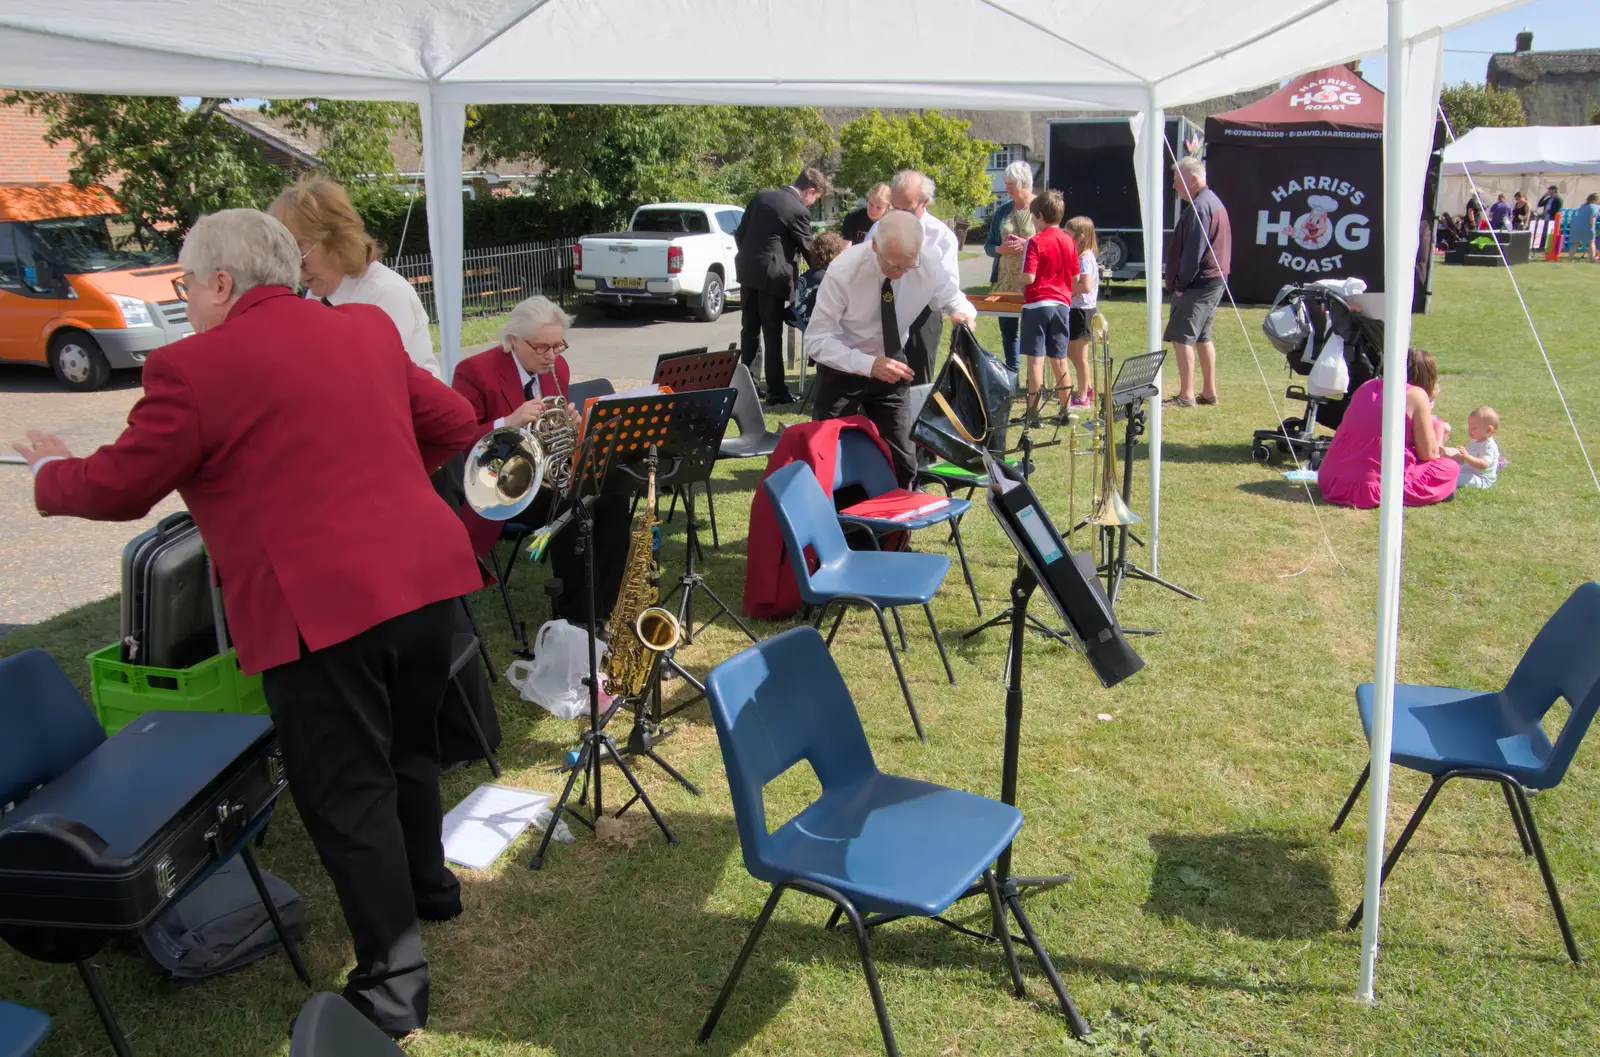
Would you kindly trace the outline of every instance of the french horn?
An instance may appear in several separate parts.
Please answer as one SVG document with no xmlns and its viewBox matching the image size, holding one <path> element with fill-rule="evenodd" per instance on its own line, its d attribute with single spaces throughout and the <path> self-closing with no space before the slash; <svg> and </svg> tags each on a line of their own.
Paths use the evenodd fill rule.
<svg viewBox="0 0 1600 1057">
<path fill-rule="evenodd" d="M 528 508 L 543 486 L 559 492 L 565 488 L 572 471 L 573 456 L 577 445 L 577 430 L 564 397 L 544 397 L 541 415 L 527 426 L 495 428 L 478 441 L 467 455 L 463 483 L 467 502 L 476 513 L 489 520 L 510 520 Z"/>
</svg>

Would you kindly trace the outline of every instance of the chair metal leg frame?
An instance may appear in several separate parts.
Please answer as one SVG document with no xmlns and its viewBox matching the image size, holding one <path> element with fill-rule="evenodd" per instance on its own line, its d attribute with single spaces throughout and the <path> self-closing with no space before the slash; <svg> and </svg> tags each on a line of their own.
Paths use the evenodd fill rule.
<svg viewBox="0 0 1600 1057">
<path fill-rule="evenodd" d="M 950 519 L 950 524 L 952 535 L 963 571 L 978 617 L 982 619 L 983 613 L 980 600 L 973 580 L 960 531 L 960 517 Z"/>
<path fill-rule="evenodd" d="M 1498 771 L 1474 768 L 1458 768 L 1435 777 L 1415 812 L 1386 858 L 1380 876 L 1380 888 L 1389 875 L 1443 786 L 1452 778 L 1469 778 L 1495 782 L 1512 797 L 1526 827 L 1526 835 L 1538 864 L 1568 954 L 1574 965 L 1582 965 L 1581 957 L 1573 936 L 1541 841 L 1525 794 L 1519 782 L 1511 775 Z M 1346 927 L 1353 930 L 1361 923 L 1365 904 L 1358 904 Z"/>
<path fill-rule="evenodd" d="M 1513 794 L 1513 787 L 1511 783 L 1501 783 L 1501 788 L 1508 808 L 1512 817 L 1524 855 L 1531 856 L 1533 851 L 1522 815 Z"/>
<path fill-rule="evenodd" d="M 709 519 L 713 538 L 713 546 L 714 550 L 720 550 L 720 543 L 716 518 L 713 491 L 709 476 L 703 483 L 705 488 Z"/>
<path fill-rule="evenodd" d="M 99 982 L 98 978 L 87 958 L 76 961 L 76 966 L 114 1051 L 118 1057 L 132 1057 L 132 1052 Z"/>
<path fill-rule="evenodd" d="M 313 987 L 313 982 L 292 937 L 289 933 L 267 888 L 251 848 L 247 843 L 239 852 L 282 946 L 298 978 L 309 987 Z"/>
<path fill-rule="evenodd" d="M 746 964 L 784 891 L 789 888 L 834 902 L 836 913 L 842 913 L 848 917 L 854 931 L 859 954 L 888 1057 L 898 1057 L 899 1053 L 888 1014 L 866 931 L 860 913 L 845 895 L 827 886 L 799 879 L 793 879 L 775 885 L 764 906 L 698 1036 L 698 1041 L 703 1044 L 710 1038 Z"/>
<path fill-rule="evenodd" d="M 498 587 L 506 612 L 510 632 L 517 645 L 512 652 L 525 657 L 532 657 L 529 645 L 526 623 L 516 615 L 509 590 L 509 580 L 516 564 L 516 556 L 527 534 L 520 534 L 515 538 L 506 564 L 503 570 L 492 546 L 488 555 L 492 570 L 498 582 Z"/>
<path fill-rule="evenodd" d="M 1370 777 L 1370 761 L 1363 769 L 1356 783 L 1331 827 L 1330 832 L 1337 832 L 1346 820 L 1355 803 Z"/>
<path fill-rule="evenodd" d="M 1006 958 L 1016 997 L 1027 997 L 1014 944 L 1020 942 L 1028 944 L 1052 988 L 1075 1036 L 1087 1037 L 1091 1031 L 1060 978 L 1047 952 L 1038 939 L 1020 904 L 1019 878 L 998 879 L 992 870 L 986 870 L 980 883 L 975 885 L 961 899 L 984 895 L 990 899 L 992 932 L 986 934 L 967 928 L 940 915 L 930 919 L 955 931 L 979 940 L 1000 943 Z M 903 919 L 905 915 L 885 914 L 868 916 L 863 923 L 868 930 Z M 836 907 L 825 927 L 831 931 L 838 925 L 842 910 Z M 1011 934 L 1007 913 L 1015 917 L 1023 935 L 1019 937 Z"/>
<path fill-rule="evenodd" d="M 893 618 L 894 622 L 900 642 L 900 648 L 902 652 L 908 651 L 908 644 L 903 625 L 897 608 L 891 607 L 889 611 Z"/>
<path fill-rule="evenodd" d="M 502 775 L 495 756 L 489 745 L 481 724 L 466 694 L 460 685 L 458 678 L 451 678 L 448 689 L 459 701 L 469 723 L 470 727 L 493 777 L 498 778 Z"/>
<path fill-rule="evenodd" d="M 929 623 L 931 632 L 951 685 L 955 685 L 956 681 L 949 663 L 945 648 L 931 607 L 931 603 L 924 603 L 923 607 Z"/>
<path fill-rule="evenodd" d="M 893 665 L 919 741 L 925 744 L 927 740 L 897 651 L 882 609 L 873 599 L 855 595 L 837 595 L 830 599 L 817 611 L 815 627 L 819 628 L 827 609 L 837 603 L 841 608 L 827 639 L 829 648 L 843 618 L 845 605 L 852 602 L 871 608 L 877 618 L 886 647 Z M 943 648 L 941 643 L 940 648 L 942 657 Z"/>
<path fill-rule="evenodd" d="M 498 681 L 498 676 L 495 672 L 491 658 L 466 596 L 462 596 L 459 600 L 473 634 L 477 638 L 480 657 L 485 667 L 487 678 L 492 683 Z"/>
</svg>

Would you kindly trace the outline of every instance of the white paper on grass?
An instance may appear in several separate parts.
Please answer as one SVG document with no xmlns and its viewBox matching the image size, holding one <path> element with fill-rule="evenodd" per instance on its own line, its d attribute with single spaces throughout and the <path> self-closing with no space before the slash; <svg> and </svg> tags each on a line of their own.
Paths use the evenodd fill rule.
<svg viewBox="0 0 1600 1057">
<path fill-rule="evenodd" d="M 465 867 L 481 869 L 489 867 L 499 856 L 533 821 L 553 795 L 546 793 L 486 783 L 481 785 L 444 815 L 443 838 L 445 857 L 449 862 Z"/>
</svg>

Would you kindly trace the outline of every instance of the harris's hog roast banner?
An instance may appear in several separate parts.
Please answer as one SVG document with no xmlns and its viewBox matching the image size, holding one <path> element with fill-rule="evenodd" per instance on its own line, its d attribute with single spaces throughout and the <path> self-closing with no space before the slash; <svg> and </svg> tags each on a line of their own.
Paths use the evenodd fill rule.
<svg viewBox="0 0 1600 1057">
<path fill-rule="evenodd" d="M 1206 119 L 1207 181 L 1228 209 L 1232 230 L 1231 289 L 1239 302 L 1269 302 L 1284 284 L 1353 276 L 1364 279 L 1372 293 L 1383 290 L 1382 205 L 1382 149 L 1383 93 L 1341 65 L 1295 78 L 1279 91 L 1245 107 Z"/>
</svg>

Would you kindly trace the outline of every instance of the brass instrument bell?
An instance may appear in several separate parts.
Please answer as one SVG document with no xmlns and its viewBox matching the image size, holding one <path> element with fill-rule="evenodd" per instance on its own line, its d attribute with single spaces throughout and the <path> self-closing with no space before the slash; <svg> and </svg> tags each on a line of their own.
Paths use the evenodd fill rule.
<svg viewBox="0 0 1600 1057">
<path fill-rule="evenodd" d="M 466 499 L 473 510 L 486 519 L 505 521 L 517 516 L 531 504 L 542 484 L 548 459 L 543 445 L 531 431 L 514 427 L 503 427 L 491 431 L 477 442 L 467 456 L 463 482 Z"/>
</svg>

